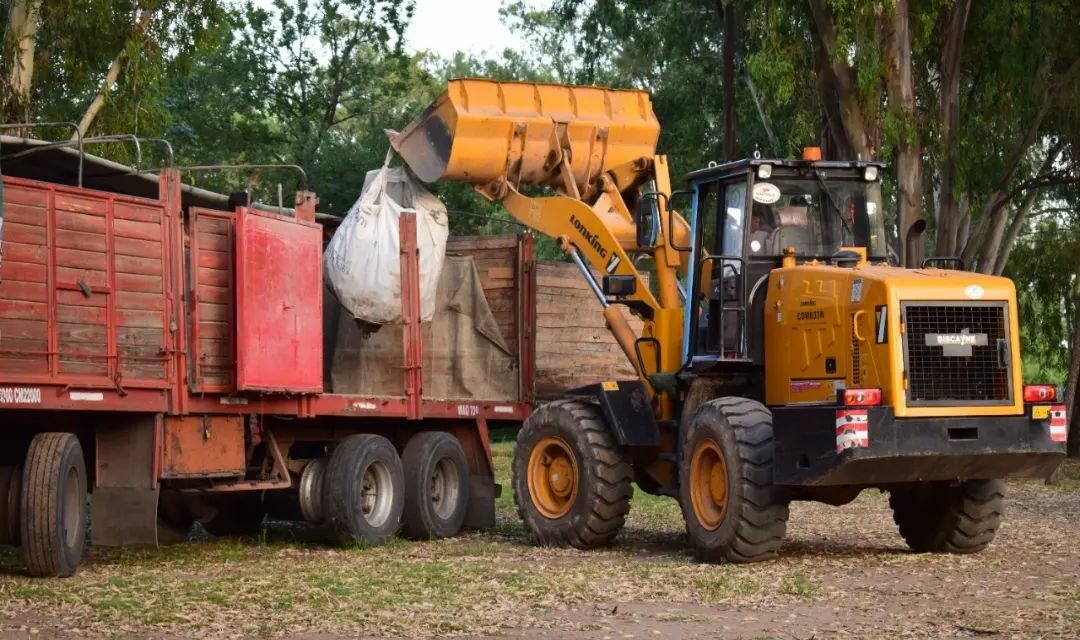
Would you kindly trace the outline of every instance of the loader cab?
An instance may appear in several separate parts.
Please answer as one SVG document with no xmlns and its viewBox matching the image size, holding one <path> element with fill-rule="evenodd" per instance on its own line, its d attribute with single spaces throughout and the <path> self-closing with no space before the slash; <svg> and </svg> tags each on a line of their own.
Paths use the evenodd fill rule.
<svg viewBox="0 0 1080 640">
<path fill-rule="evenodd" d="M 753 159 L 722 164 L 691 173 L 688 177 L 691 188 L 691 261 L 687 285 L 688 298 L 685 319 L 684 361 L 695 371 L 705 371 L 721 364 L 755 367 L 764 364 L 763 316 L 770 272 L 782 265 L 785 252 L 794 254 L 799 262 L 814 260 L 847 265 L 851 257 L 841 253 L 841 248 L 864 247 L 871 262 L 887 260 L 880 178 L 882 163 Z"/>
</svg>

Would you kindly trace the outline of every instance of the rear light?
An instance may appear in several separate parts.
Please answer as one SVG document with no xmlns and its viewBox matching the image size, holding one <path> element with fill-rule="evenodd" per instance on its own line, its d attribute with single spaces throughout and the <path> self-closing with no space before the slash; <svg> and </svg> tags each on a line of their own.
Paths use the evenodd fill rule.
<svg viewBox="0 0 1080 640">
<path fill-rule="evenodd" d="M 1051 385 L 1025 385 L 1023 389 L 1023 400 L 1028 403 L 1043 402 L 1052 402 L 1056 400 L 1056 388 Z"/>
<path fill-rule="evenodd" d="M 876 406 L 881 404 L 882 400 L 882 393 L 880 389 L 875 388 L 873 389 L 846 389 L 843 393 L 843 404 L 846 406 Z"/>
</svg>

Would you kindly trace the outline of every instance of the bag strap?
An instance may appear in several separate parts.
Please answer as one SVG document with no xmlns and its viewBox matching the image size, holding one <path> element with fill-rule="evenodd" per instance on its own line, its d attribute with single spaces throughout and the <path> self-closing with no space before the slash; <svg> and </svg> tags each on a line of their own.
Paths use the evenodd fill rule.
<svg viewBox="0 0 1080 640">
<path fill-rule="evenodd" d="M 394 155 L 394 151 L 392 147 L 388 149 L 382 166 L 379 170 L 379 174 L 375 178 L 370 187 L 363 197 L 363 204 L 369 206 L 374 204 L 385 191 L 388 180 L 389 167 Z"/>
</svg>

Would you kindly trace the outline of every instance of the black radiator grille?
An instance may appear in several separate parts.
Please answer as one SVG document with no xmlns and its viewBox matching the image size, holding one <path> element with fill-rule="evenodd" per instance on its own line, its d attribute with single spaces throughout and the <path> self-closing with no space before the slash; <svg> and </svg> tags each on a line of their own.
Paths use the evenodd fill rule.
<svg viewBox="0 0 1080 640">
<path fill-rule="evenodd" d="M 905 303 L 902 307 L 905 326 L 904 339 L 908 385 L 907 397 L 909 405 L 1006 404 L 1011 402 L 1011 367 L 1007 316 L 1005 304 L 939 305 L 924 305 Z"/>
</svg>

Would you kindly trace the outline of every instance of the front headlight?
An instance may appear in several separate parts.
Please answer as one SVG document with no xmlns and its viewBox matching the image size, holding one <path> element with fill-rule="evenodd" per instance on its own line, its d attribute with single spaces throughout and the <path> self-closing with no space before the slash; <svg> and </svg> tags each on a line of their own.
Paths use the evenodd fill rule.
<svg viewBox="0 0 1080 640">
<path fill-rule="evenodd" d="M 760 179 L 770 179 L 772 172 L 772 165 L 768 164 L 763 164 L 757 167 L 757 177 Z"/>
<path fill-rule="evenodd" d="M 879 176 L 879 172 L 878 167 L 874 166 L 867 166 L 864 171 L 864 179 L 869 182 L 872 182 L 877 180 Z"/>
</svg>

